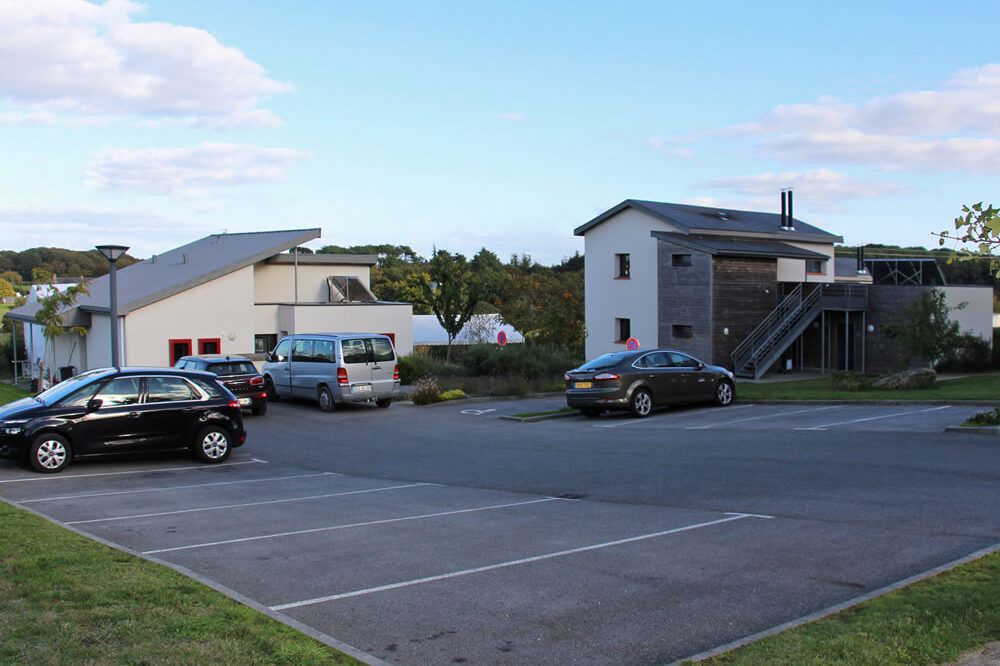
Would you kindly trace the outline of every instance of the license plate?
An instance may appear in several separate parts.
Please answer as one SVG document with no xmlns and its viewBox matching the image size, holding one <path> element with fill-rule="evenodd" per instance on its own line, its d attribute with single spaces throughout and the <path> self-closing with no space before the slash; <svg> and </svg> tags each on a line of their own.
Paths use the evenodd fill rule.
<svg viewBox="0 0 1000 666">
<path fill-rule="evenodd" d="M 372 394 L 372 384 L 355 384 L 351 386 L 351 390 L 352 394 Z"/>
<path fill-rule="evenodd" d="M 238 403 L 242 406 L 246 406 L 251 404 L 253 399 L 249 398 L 240 398 Z"/>
<path fill-rule="evenodd" d="M 592 388 L 592 382 L 588 381 L 583 382 L 574 382 L 574 388 L 581 389 L 587 389 Z"/>
</svg>

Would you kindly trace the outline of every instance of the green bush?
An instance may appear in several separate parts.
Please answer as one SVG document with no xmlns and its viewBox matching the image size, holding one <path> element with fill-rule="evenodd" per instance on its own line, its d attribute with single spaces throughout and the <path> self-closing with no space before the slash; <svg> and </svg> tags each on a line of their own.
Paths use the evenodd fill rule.
<svg viewBox="0 0 1000 666">
<path fill-rule="evenodd" d="M 992 353 L 992 367 L 996 369 L 1000 368 L 1000 328 L 993 328 Z"/>
<path fill-rule="evenodd" d="M 400 378 L 403 385 L 412 385 L 423 376 L 448 376 L 453 375 L 461 369 L 457 366 L 448 364 L 428 354 L 418 352 L 404 357 L 399 358 Z"/>
<path fill-rule="evenodd" d="M 439 396 L 441 401 L 448 401 L 452 400 L 463 399 L 467 397 L 466 393 L 462 389 L 451 389 L 443 391 Z"/>
<path fill-rule="evenodd" d="M 832 372 L 831 381 L 832 388 L 836 390 L 853 391 L 860 391 L 869 389 L 874 379 L 855 372 L 846 371 Z"/>
<path fill-rule="evenodd" d="M 1000 425 L 1000 407 L 993 410 L 981 412 L 968 419 L 966 423 L 968 425 L 981 426 L 991 426 Z"/>
<path fill-rule="evenodd" d="M 441 401 L 441 391 L 437 379 L 432 376 L 423 376 L 415 382 L 415 388 L 411 396 L 412 401 L 417 405 L 425 405 Z"/>
<path fill-rule="evenodd" d="M 996 332 L 994 332 L 994 347 L 992 352 L 988 341 L 976 335 L 969 333 L 963 334 L 955 347 L 947 351 L 935 365 L 935 369 L 940 372 L 981 372 L 990 369 L 996 356 Z"/>
<path fill-rule="evenodd" d="M 530 379 L 549 378 L 561 378 L 565 372 L 580 365 L 582 359 L 574 353 L 561 348 L 542 345 L 527 345 L 523 344 L 511 345 L 502 348 L 493 344 L 467 345 L 459 361 L 469 376 L 486 376 L 497 377 L 502 376 L 521 377 Z"/>
</svg>

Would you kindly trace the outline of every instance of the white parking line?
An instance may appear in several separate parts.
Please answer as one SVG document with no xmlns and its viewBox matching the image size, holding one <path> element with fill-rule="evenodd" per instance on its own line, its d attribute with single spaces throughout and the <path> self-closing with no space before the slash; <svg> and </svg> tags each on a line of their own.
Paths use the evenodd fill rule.
<svg viewBox="0 0 1000 666">
<path fill-rule="evenodd" d="M 666 536 L 748 518 L 759 517 L 752 514 L 732 514 L 725 518 L 647 534 L 529 557 L 433 576 L 405 581 L 369 588 L 272 606 L 270 610 L 279 611 L 386 591 L 506 568 L 627 544 Z"/>
<path fill-rule="evenodd" d="M 75 525 L 153 517 L 238 508 L 294 502 L 345 496 L 416 487 L 438 485 L 427 483 L 408 484 L 318 495 L 245 503 L 214 506 L 152 513 L 128 515 L 66 522 L 65 525 Z"/>
<path fill-rule="evenodd" d="M 224 463 L 213 465 L 205 465 L 163 468 L 147 469 L 85 474 L 64 474 L 37 476 L 19 479 L 0 480 L 0 483 L 7 483 L 41 481 L 50 481 L 107 476 L 147 473 L 169 471 L 204 470 L 216 469 L 220 467 L 242 465 L 256 463 L 266 465 L 266 461 L 254 458 L 247 461 Z"/>
<path fill-rule="evenodd" d="M 615 428 L 625 426 L 652 422 L 646 419 L 635 419 L 609 424 L 595 425 L 592 427 L 601 428 Z M 701 415 L 707 412 L 716 411 L 708 407 L 707 409 L 701 409 L 696 411 L 679 414 L 670 414 L 670 420 L 690 416 L 696 416 Z M 754 407 L 753 403 L 728 407 L 726 411 L 732 411 L 747 408 Z"/>
<path fill-rule="evenodd" d="M 328 531 L 417 520 L 477 512 L 554 501 L 565 501 L 560 498 L 546 498 L 473 508 L 379 520 L 331 526 L 263 535 L 212 542 L 208 542 L 183 546 L 144 551 L 144 555 L 177 551 L 275 538 Z"/>
<path fill-rule="evenodd" d="M 757 420 L 782 417 L 805 413 L 823 411 L 833 409 L 839 409 L 844 407 L 844 405 L 835 405 L 816 408 L 812 408 L 751 417 L 707 425 L 686 427 L 687 430 L 699 430 L 708 429 Z"/>
<path fill-rule="evenodd" d="M 339 476 L 344 476 L 334 471 L 310 474 L 231 481 L 163 487 L 146 488 L 118 491 L 60 496 L 21 500 L 17 504 L 24 504 L 40 502 L 93 497 L 110 496 L 172 490 L 197 488 L 272 481 L 334 475 Z"/>
<path fill-rule="evenodd" d="M 803 427 L 795 428 L 795 430 L 803 430 L 807 431 L 816 430 L 824 430 L 827 428 L 836 426 L 896 417 L 948 409 L 949 405 L 941 406 L 923 409 L 870 417 L 839 422 L 826 424 L 810 427 Z"/>
</svg>

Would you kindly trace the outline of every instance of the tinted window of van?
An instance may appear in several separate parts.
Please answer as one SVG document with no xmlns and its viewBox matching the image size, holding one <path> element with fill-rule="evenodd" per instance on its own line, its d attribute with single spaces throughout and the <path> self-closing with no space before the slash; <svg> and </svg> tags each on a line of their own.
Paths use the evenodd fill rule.
<svg viewBox="0 0 1000 666">
<path fill-rule="evenodd" d="M 287 361 L 292 345 L 292 340 L 283 340 L 274 350 L 273 354 L 277 362 L 282 362 Z"/>
<path fill-rule="evenodd" d="M 363 363 L 367 362 L 367 348 L 363 339 L 348 339 L 341 342 L 343 354 L 343 362 L 346 364 Z"/>
<path fill-rule="evenodd" d="M 394 356 L 393 349 L 389 340 L 382 338 L 374 338 L 370 340 L 373 350 L 374 361 L 378 362 L 389 361 L 394 361 Z"/>
<path fill-rule="evenodd" d="M 334 342 L 329 340 L 315 340 L 313 350 L 313 362 L 320 362 L 331 363 L 335 362 L 334 349 Z"/>
<path fill-rule="evenodd" d="M 313 340 L 295 340 L 291 355 L 291 360 L 294 362 L 312 362 L 313 348 Z"/>
</svg>

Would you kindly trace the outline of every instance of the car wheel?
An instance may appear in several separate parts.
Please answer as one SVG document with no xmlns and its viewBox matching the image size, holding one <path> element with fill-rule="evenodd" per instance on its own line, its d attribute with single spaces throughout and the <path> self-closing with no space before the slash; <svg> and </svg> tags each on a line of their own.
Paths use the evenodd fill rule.
<svg viewBox="0 0 1000 666">
<path fill-rule="evenodd" d="M 602 410 L 598 408 L 594 407 L 585 407 L 580 410 L 582 414 L 586 417 L 591 418 L 595 418 L 600 416 Z"/>
<path fill-rule="evenodd" d="M 727 380 L 722 380 L 717 384 L 715 392 L 715 403 L 720 406 L 727 406 L 731 404 L 735 396 L 735 393 L 733 384 Z"/>
<path fill-rule="evenodd" d="M 280 397 L 277 393 L 272 379 L 269 376 L 265 378 L 265 389 L 268 396 L 268 400 L 277 402 L 276 401 L 280 400 Z"/>
<path fill-rule="evenodd" d="M 251 409 L 251 413 L 255 416 L 262 416 L 266 414 L 268 407 L 268 403 L 264 400 L 257 400 L 253 405 Z"/>
<path fill-rule="evenodd" d="M 196 457 L 203 462 L 210 463 L 219 463 L 228 458 L 232 450 L 229 432 L 224 428 L 213 426 L 201 430 L 196 439 L 194 448 Z"/>
<path fill-rule="evenodd" d="M 381 399 L 375 401 L 376 406 L 380 408 L 388 408 L 392 402 L 392 398 L 387 398 Z"/>
<path fill-rule="evenodd" d="M 35 438 L 29 450 L 29 462 L 35 470 L 44 473 L 56 473 L 61 471 L 69 464 L 72 455 L 68 440 L 64 437 L 55 433 L 45 433 Z"/>
<path fill-rule="evenodd" d="M 320 409 L 325 412 L 334 412 L 336 405 L 332 393 L 327 386 L 324 385 L 319 387 L 317 397 Z"/>
<path fill-rule="evenodd" d="M 647 416 L 651 413 L 653 405 L 652 396 L 648 390 L 639 388 L 635 390 L 630 401 L 630 410 L 633 416 L 641 418 Z"/>
</svg>

